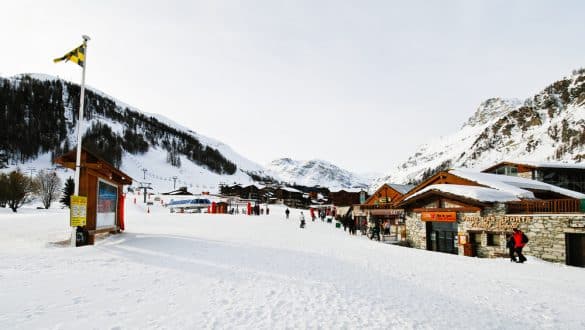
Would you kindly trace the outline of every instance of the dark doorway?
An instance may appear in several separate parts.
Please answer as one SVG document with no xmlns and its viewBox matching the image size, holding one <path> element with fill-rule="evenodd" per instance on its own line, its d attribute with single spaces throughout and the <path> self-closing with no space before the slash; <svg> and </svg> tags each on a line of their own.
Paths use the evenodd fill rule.
<svg viewBox="0 0 585 330">
<path fill-rule="evenodd" d="M 572 266 L 585 267 L 585 234 L 565 233 L 566 249 L 566 264 Z"/>
<path fill-rule="evenodd" d="M 481 246 L 481 233 L 479 232 L 469 232 L 469 241 L 468 243 L 471 247 L 471 256 L 476 257 L 477 255 L 477 251 L 479 250 L 479 246 Z"/>
<path fill-rule="evenodd" d="M 458 254 L 458 249 L 456 245 L 457 230 L 457 226 L 456 222 L 427 222 L 427 250 L 429 250 L 441 252 L 454 254 Z"/>
</svg>

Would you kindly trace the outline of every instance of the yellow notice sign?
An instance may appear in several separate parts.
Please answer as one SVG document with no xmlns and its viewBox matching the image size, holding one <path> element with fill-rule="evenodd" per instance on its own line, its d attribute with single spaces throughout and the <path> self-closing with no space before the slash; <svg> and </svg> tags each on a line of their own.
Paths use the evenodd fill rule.
<svg viewBox="0 0 585 330">
<path fill-rule="evenodd" d="M 87 197 L 83 196 L 76 196 L 72 195 L 70 201 L 70 227 L 85 226 L 86 224 L 87 202 Z"/>
</svg>

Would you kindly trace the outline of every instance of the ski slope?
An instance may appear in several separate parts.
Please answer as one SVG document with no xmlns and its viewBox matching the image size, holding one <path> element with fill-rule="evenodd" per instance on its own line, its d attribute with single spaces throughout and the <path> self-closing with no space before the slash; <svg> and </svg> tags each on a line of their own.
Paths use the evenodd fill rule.
<svg viewBox="0 0 585 330">
<path fill-rule="evenodd" d="M 292 210 L 291 220 L 285 220 L 283 207 L 272 206 L 269 216 L 186 214 L 171 213 L 160 205 L 152 205 L 149 214 L 142 203 L 134 204 L 131 194 L 126 200 L 126 232 L 100 240 L 93 246 L 70 248 L 48 243 L 68 238 L 67 211 L 59 209 L 37 210 L 33 208 L 23 209 L 16 215 L 7 209 L 0 210 L 0 329 L 71 329 L 78 328 L 121 329 L 125 328 L 142 329 L 167 328 L 172 329 L 280 329 L 284 328 L 371 329 L 524 329 L 528 328 L 585 329 L 585 269 L 544 262 L 530 257 L 527 264 L 513 264 L 504 259 L 477 259 L 393 246 L 368 240 L 362 236 L 350 236 L 330 224 L 309 221 L 305 229 L 298 228 L 299 210 Z"/>
</svg>

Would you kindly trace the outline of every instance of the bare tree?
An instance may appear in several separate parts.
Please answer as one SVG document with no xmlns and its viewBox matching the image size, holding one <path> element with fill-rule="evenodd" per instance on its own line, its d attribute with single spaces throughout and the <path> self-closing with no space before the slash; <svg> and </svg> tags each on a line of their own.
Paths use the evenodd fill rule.
<svg viewBox="0 0 585 330">
<path fill-rule="evenodd" d="M 50 208 L 52 201 L 57 200 L 60 194 L 61 181 L 55 172 L 41 170 L 37 175 L 34 181 L 34 186 L 35 192 L 40 198 L 42 202 L 45 209 Z"/>
<path fill-rule="evenodd" d="M 17 210 L 25 201 L 28 196 L 32 193 L 33 189 L 33 185 L 30 179 L 21 173 L 19 169 L 8 174 L 8 178 L 5 189 L 6 195 L 5 197 L 8 205 L 13 211 L 13 212 L 17 212 Z"/>
</svg>

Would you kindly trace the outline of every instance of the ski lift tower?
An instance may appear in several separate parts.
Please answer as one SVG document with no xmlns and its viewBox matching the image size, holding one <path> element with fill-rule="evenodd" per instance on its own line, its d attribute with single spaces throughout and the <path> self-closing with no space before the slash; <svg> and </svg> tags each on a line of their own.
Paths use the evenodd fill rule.
<svg viewBox="0 0 585 330">
<path fill-rule="evenodd" d="M 150 182 L 140 182 L 140 186 L 138 188 L 143 190 L 144 198 L 144 203 L 146 204 L 147 200 L 146 202 L 147 190 L 151 190 L 153 189 Z"/>
</svg>

